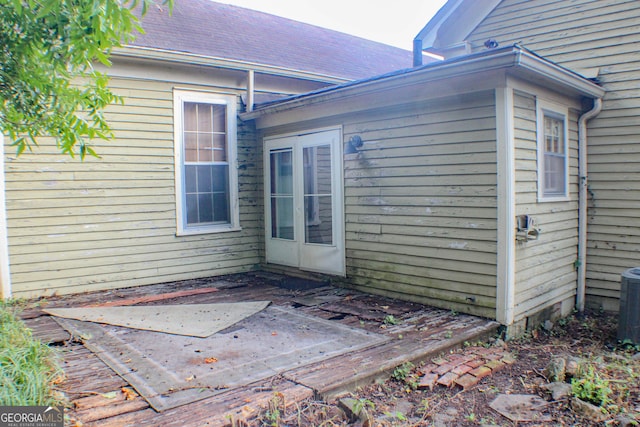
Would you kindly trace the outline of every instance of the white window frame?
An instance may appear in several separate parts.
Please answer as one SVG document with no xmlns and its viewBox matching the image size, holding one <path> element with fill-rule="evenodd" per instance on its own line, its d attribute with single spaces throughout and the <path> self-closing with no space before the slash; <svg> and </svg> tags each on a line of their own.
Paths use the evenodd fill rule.
<svg viewBox="0 0 640 427">
<path fill-rule="evenodd" d="M 174 144 L 176 208 L 177 236 L 235 231 L 240 230 L 239 217 L 238 183 L 237 170 L 237 96 L 194 91 L 174 90 L 173 95 L 174 117 Z M 183 114 L 185 102 L 206 103 L 226 106 L 226 123 L 229 199 L 229 223 L 187 226 L 186 200 L 184 188 L 184 176 L 185 172 L 183 154 Z"/>
<path fill-rule="evenodd" d="M 565 201 L 569 200 L 569 153 L 568 126 L 568 108 L 562 105 L 544 100 L 538 99 L 537 104 L 536 118 L 537 124 L 537 146 L 538 202 L 544 202 Z M 563 122 L 564 155 L 564 191 L 560 194 L 545 194 L 545 148 L 544 117 L 550 117 Z"/>
</svg>

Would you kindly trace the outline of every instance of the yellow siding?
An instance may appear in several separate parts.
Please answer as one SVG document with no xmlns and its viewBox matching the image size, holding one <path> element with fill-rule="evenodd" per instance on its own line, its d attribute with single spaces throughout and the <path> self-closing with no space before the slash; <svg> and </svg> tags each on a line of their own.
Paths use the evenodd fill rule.
<svg viewBox="0 0 640 427">
<path fill-rule="evenodd" d="M 577 276 L 574 262 L 577 257 L 578 223 L 577 218 L 578 183 L 577 138 L 577 112 L 570 111 L 569 124 L 570 182 L 570 201 L 537 203 L 537 153 L 536 130 L 536 97 L 522 92 L 515 92 L 514 101 L 514 109 L 516 176 L 516 214 L 533 216 L 542 230 L 538 240 L 526 242 L 517 242 L 516 247 L 516 273 L 515 320 L 517 321 L 556 303 L 575 297 Z"/>
<path fill-rule="evenodd" d="M 429 304 L 491 317 L 495 317 L 496 271 L 496 165 L 495 105 L 493 91 L 415 106 L 401 110 L 376 112 L 348 119 L 344 123 L 344 139 L 357 134 L 366 142 L 359 155 L 345 155 L 345 193 L 347 272 L 349 284 L 370 292 L 397 296 Z"/>
<path fill-rule="evenodd" d="M 640 43 L 640 2 L 615 0 L 506 0 L 501 3 L 468 38 L 475 50 L 483 49 L 482 44 L 489 38 L 495 39 L 503 46 L 516 42 L 561 65 L 574 69 L 599 67 L 599 82 L 607 89 L 602 112 L 598 117 L 589 122 L 589 175 L 590 185 L 588 250 L 587 261 L 587 304 L 614 310 L 618 308 L 620 273 L 628 268 L 640 265 L 640 226 L 638 220 L 640 201 L 640 54 L 638 47 Z"/>
<path fill-rule="evenodd" d="M 32 155 L 28 153 L 16 159 L 12 148 L 7 147 L 6 164 L 7 209 L 13 294 L 17 297 L 28 297 L 46 294 L 78 292 L 132 286 L 247 271 L 259 263 L 259 237 L 262 233 L 259 177 L 260 153 L 250 124 L 238 123 L 238 163 L 241 231 L 176 237 L 176 216 L 174 170 L 172 83 L 136 79 L 114 78 L 111 82 L 112 89 L 125 98 L 125 105 L 109 106 L 106 116 L 115 132 L 116 140 L 96 143 L 95 147 L 102 159 L 70 160 L 56 153 L 55 147 L 45 141 Z M 214 86 L 192 88 L 216 91 Z"/>
</svg>

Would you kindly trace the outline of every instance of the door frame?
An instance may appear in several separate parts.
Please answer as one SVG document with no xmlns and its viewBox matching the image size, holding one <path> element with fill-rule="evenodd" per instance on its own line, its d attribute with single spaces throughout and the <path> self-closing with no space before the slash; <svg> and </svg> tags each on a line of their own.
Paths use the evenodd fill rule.
<svg viewBox="0 0 640 427">
<path fill-rule="evenodd" d="M 303 270 L 345 277 L 346 271 L 344 188 L 342 126 L 307 129 L 302 131 L 268 136 L 263 138 L 264 216 L 265 260 L 267 264 L 285 265 Z M 294 219 L 295 230 L 298 234 L 293 241 L 285 241 L 271 238 L 271 200 L 270 183 L 271 177 L 270 152 L 273 148 L 291 146 L 294 150 L 293 159 L 298 158 L 295 154 L 299 149 L 300 153 L 306 145 L 302 139 L 310 135 L 335 132 L 337 141 L 332 146 L 332 171 L 333 175 L 332 184 L 335 188 L 332 192 L 333 198 L 333 223 L 334 227 L 333 246 L 338 252 L 339 264 L 332 263 L 331 271 L 320 268 L 315 268 L 303 265 L 303 252 L 308 251 L 307 246 L 312 247 L 318 244 L 306 244 L 304 240 L 304 232 L 299 216 L 304 214 L 299 211 Z M 295 179 L 296 173 L 294 169 L 293 191 L 299 198 L 303 190 L 301 181 Z M 269 246 L 276 246 L 281 253 L 275 256 L 270 255 Z M 303 163 L 299 161 L 299 166 L 293 166 L 303 168 Z M 275 145 L 272 149 L 269 145 Z"/>
</svg>

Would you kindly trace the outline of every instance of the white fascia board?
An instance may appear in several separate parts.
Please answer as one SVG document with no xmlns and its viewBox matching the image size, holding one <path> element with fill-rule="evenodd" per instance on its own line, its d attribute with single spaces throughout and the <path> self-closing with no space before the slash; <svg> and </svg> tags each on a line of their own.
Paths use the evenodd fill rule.
<svg viewBox="0 0 640 427">
<path fill-rule="evenodd" d="M 124 46 L 113 50 L 112 55 L 116 57 L 139 59 L 147 59 L 187 65 L 194 65 L 247 71 L 252 70 L 259 73 L 317 81 L 329 83 L 338 84 L 350 81 L 351 80 L 340 77 L 302 71 L 288 68 L 243 61 L 182 52 L 171 51 L 154 48 L 149 48 L 134 46 Z"/>
<path fill-rule="evenodd" d="M 493 70 L 501 70 L 510 71 L 515 75 L 527 76 L 539 83 L 544 80 L 558 87 L 558 90 L 569 90 L 583 96 L 597 98 L 604 95 L 604 89 L 579 75 L 532 54 L 517 46 L 486 51 L 455 59 L 412 69 L 404 70 L 370 79 L 322 89 L 290 98 L 240 115 L 242 120 L 252 120 L 268 115 L 286 112 L 297 108 L 326 103 L 350 97 L 357 97 L 372 93 L 394 91 L 407 86 L 421 85 L 434 81 L 449 79 L 454 79 L 479 73 L 486 73 Z M 439 94 L 434 93 L 434 98 Z"/>
<path fill-rule="evenodd" d="M 562 86 L 572 89 L 582 95 L 594 98 L 600 98 L 604 96 L 605 90 L 600 86 L 588 80 L 579 74 L 551 62 L 544 60 L 540 57 L 526 51 L 520 51 L 518 64 L 520 69 L 533 72 L 538 76 L 548 79 L 553 82 Z"/>
<path fill-rule="evenodd" d="M 467 38 L 486 17 L 499 4 L 501 0 L 449 0 L 416 36 L 414 41 L 420 41 L 422 46 L 422 50 L 437 51 L 456 45 L 463 43 Z"/>
<path fill-rule="evenodd" d="M 242 120 L 251 120 L 267 114 L 279 113 L 305 106 L 330 102 L 340 99 L 365 95 L 371 93 L 386 91 L 393 91 L 400 88 L 445 79 L 452 79 L 483 71 L 486 72 L 492 70 L 506 68 L 514 66 L 514 56 L 511 49 L 504 49 L 500 52 L 489 55 L 485 53 L 472 55 L 464 58 L 432 64 L 422 67 L 404 70 L 373 78 L 321 89 L 317 91 L 292 97 L 255 110 L 250 113 L 240 114 Z"/>
</svg>

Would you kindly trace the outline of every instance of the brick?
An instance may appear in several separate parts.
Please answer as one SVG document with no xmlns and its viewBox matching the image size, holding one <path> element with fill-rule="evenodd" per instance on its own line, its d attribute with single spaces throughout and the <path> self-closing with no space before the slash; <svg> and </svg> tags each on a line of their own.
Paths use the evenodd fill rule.
<svg viewBox="0 0 640 427">
<path fill-rule="evenodd" d="M 504 355 L 501 353 L 499 354 L 489 354 L 485 355 L 485 359 L 490 360 L 498 360 L 502 359 Z"/>
<path fill-rule="evenodd" d="M 431 363 L 423 366 L 419 369 L 422 373 L 427 374 L 431 372 L 433 372 L 434 369 L 438 368 L 438 365 Z"/>
<path fill-rule="evenodd" d="M 496 372 L 504 368 L 507 365 L 503 362 L 498 360 L 491 360 L 484 365 L 489 368 L 490 368 L 492 372 Z"/>
<path fill-rule="evenodd" d="M 474 352 L 477 354 L 484 356 L 491 354 L 495 354 L 495 349 L 482 347 L 478 347 Z"/>
<path fill-rule="evenodd" d="M 463 358 L 466 357 L 462 354 L 458 353 L 449 354 L 447 358 L 451 361 L 458 361 Z"/>
<path fill-rule="evenodd" d="M 432 359 L 432 363 L 433 363 L 439 366 L 449 362 L 446 359 L 442 358 L 435 358 L 437 359 Z"/>
<path fill-rule="evenodd" d="M 454 368 L 451 372 L 452 372 L 458 375 L 462 375 L 468 372 L 473 369 L 470 366 L 466 365 L 463 364 Z"/>
<path fill-rule="evenodd" d="M 491 369 L 485 366 L 481 366 L 476 368 L 469 371 L 469 374 L 476 376 L 474 377 L 483 378 L 490 375 L 492 373 Z"/>
<path fill-rule="evenodd" d="M 444 386 L 448 387 L 452 387 L 453 384 L 455 380 L 459 378 L 459 375 L 453 373 L 453 372 L 449 372 L 444 375 L 438 379 L 437 383 Z"/>
<path fill-rule="evenodd" d="M 458 365 L 454 362 L 449 362 L 441 365 L 437 368 L 432 371 L 433 372 L 439 375 L 443 375 L 448 372 L 450 371 Z"/>
<path fill-rule="evenodd" d="M 478 367 L 484 365 L 484 360 L 480 359 L 474 359 L 472 360 L 465 363 L 465 364 L 473 369 Z"/>
<path fill-rule="evenodd" d="M 421 377 L 417 386 L 421 389 L 429 388 L 432 391 L 433 387 L 436 383 L 439 377 L 437 374 L 432 373 L 428 373 Z"/>
<path fill-rule="evenodd" d="M 454 382 L 465 390 L 476 385 L 481 379 L 470 374 L 465 374 L 454 381 Z"/>
</svg>

